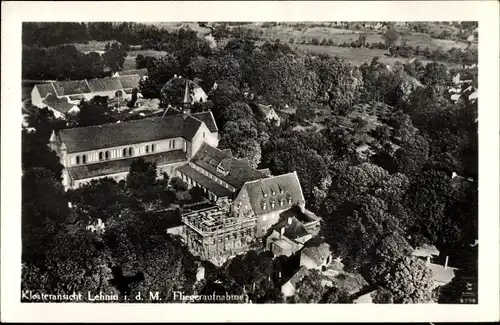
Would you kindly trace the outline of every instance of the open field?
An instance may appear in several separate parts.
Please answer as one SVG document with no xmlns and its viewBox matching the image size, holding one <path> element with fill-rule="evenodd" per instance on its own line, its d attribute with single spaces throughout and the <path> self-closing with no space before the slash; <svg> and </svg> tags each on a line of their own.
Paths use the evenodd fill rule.
<svg viewBox="0 0 500 325">
<path fill-rule="evenodd" d="M 351 42 L 357 40 L 359 33 L 367 33 L 367 43 L 376 43 L 383 42 L 382 31 L 358 31 L 328 27 L 310 27 L 301 28 L 289 26 L 280 26 L 263 28 L 256 23 L 242 26 L 242 27 L 255 30 L 260 29 L 264 31 L 261 37 L 272 40 L 279 39 L 288 42 L 291 37 L 296 42 L 303 39 L 309 41 L 316 37 L 320 42 L 324 37 L 327 41 L 330 39 L 336 43 Z M 419 46 L 423 49 L 427 47 L 431 50 L 439 48 L 446 51 L 454 47 L 463 49 L 468 46 L 467 42 L 442 39 L 433 39 L 428 35 L 414 33 L 416 34 L 408 34 L 404 36 L 410 46 L 414 47 Z M 471 48 L 478 47 L 474 43 Z"/>
<path fill-rule="evenodd" d="M 156 26 L 156 27 L 164 29 L 170 32 L 173 31 L 177 30 L 183 27 L 188 27 L 193 30 L 197 32 L 200 36 L 203 36 L 208 34 L 212 31 L 210 29 L 205 27 L 201 27 L 195 22 L 142 22 L 143 24 Z"/>
<path fill-rule="evenodd" d="M 360 48 L 351 48 L 332 46 L 327 46 L 295 44 L 294 47 L 300 50 L 311 53 L 322 54 L 326 54 L 339 57 L 357 66 L 359 66 L 366 62 L 369 64 L 374 57 L 379 57 L 379 62 L 386 64 L 392 65 L 397 62 L 405 63 L 408 62 L 408 58 L 392 57 L 386 56 L 388 51 L 376 49 Z M 460 65 L 447 62 L 439 62 L 451 68 L 458 68 Z M 424 64 L 426 64 L 433 61 L 422 58 L 417 58 Z"/>
</svg>

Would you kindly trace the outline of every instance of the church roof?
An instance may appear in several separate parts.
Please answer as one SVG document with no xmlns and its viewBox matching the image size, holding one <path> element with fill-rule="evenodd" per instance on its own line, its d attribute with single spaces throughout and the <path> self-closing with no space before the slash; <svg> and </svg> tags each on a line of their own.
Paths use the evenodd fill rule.
<svg viewBox="0 0 500 325">
<path fill-rule="evenodd" d="M 272 212 L 289 208 L 294 204 L 304 204 L 305 201 L 297 174 L 295 172 L 286 174 L 264 178 L 247 182 L 243 187 L 246 188 L 253 211 L 256 215 L 266 214 Z"/>
<path fill-rule="evenodd" d="M 118 78 L 122 85 L 123 89 L 139 88 L 139 83 L 141 78 L 140 75 L 136 74 L 134 75 L 119 76 Z"/>
<path fill-rule="evenodd" d="M 64 114 L 68 113 L 75 105 L 70 103 L 66 100 L 62 98 L 59 98 L 52 94 L 49 94 L 46 98 L 42 100 L 42 104 L 43 103 L 49 107 L 58 111 Z"/>
<path fill-rule="evenodd" d="M 120 79 L 116 78 L 97 78 L 95 79 L 88 79 L 87 81 L 89 88 L 91 92 L 95 92 L 112 91 L 124 89 L 120 81 Z"/>
<path fill-rule="evenodd" d="M 65 81 L 53 82 L 52 84 L 56 91 L 58 96 L 74 95 L 77 94 L 89 93 L 91 92 L 87 83 L 86 80 L 77 80 L 73 81 Z"/>
<path fill-rule="evenodd" d="M 205 112 L 191 113 L 191 115 L 205 123 L 210 131 L 211 132 L 218 132 L 218 128 L 216 124 L 215 120 L 211 111 L 203 111 Z"/>
<path fill-rule="evenodd" d="M 212 147 L 205 142 L 200 148 L 196 154 L 190 161 L 201 167 L 225 181 L 229 184 L 239 189 L 242 187 L 245 182 L 261 178 L 267 176 L 253 168 L 247 164 L 231 156 L 220 149 Z"/>
<path fill-rule="evenodd" d="M 97 163 L 70 167 L 67 169 L 73 180 L 78 180 L 125 172 L 129 171 L 130 165 L 135 159 L 141 158 L 148 162 L 154 162 L 158 166 L 166 164 L 184 161 L 188 161 L 186 155 L 182 150 L 173 150 L 149 155 L 130 157 L 131 158 L 113 160 Z"/>
<path fill-rule="evenodd" d="M 153 141 L 178 137 L 183 137 L 190 142 L 203 122 L 195 118 L 189 117 L 185 118 L 181 115 L 171 115 L 169 116 L 143 119 L 124 122 L 83 127 L 64 129 L 60 130 L 60 137 L 62 142 L 66 145 L 68 153 L 86 151 L 144 142 Z"/>
</svg>

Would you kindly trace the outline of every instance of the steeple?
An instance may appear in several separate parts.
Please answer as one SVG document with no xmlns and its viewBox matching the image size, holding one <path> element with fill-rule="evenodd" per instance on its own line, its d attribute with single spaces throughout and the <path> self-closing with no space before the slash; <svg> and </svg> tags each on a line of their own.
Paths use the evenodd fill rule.
<svg viewBox="0 0 500 325">
<path fill-rule="evenodd" d="M 185 92 L 183 100 L 183 104 L 184 110 L 188 111 L 190 109 L 191 101 L 191 97 L 189 89 L 189 85 L 188 84 L 189 80 L 186 80 L 185 88 Z"/>
<path fill-rule="evenodd" d="M 49 140 L 49 144 L 48 145 L 51 150 L 56 151 L 57 151 L 58 144 L 57 141 L 57 137 L 54 130 L 53 130 Z"/>
</svg>

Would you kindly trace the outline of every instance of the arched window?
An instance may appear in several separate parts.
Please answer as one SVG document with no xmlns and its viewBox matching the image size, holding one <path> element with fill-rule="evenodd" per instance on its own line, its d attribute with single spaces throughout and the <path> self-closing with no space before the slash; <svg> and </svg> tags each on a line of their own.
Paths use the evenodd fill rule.
<svg viewBox="0 0 500 325">
<path fill-rule="evenodd" d="M 149 145 L 146 145 L 146 153 L 149 153 Z"/>
<path fill-rule="evenodd" d="M 127 148 L 123 148 L 122 156 L 123 155 L 125 158 L 127 155 Z"/>
<path fill-rule="evenodd" d="M 76 164 L 80 164 L 80 156 L 77 155 L 76 158 Z"/>
<path fill-rule="evenodd" d="M 86 155 L 82 155 L 82 164 L 86 164 Z"/>
<path fill-rule="evenodd" d="M 129 156 L 133 156 L 134 152 L 134 150 L 131 146 L 129 149 Z"/>
<path fill-rule="evenodd" d="M 151 147 L 151 152 L 155 152 L 155 144 L 152 144 Z"/>
<path fill-rule="evenodd" d="M 103 152 L 99 152 L 99 160 L 102 161 L 103 159 Z"/>
<path fill-rule="evenodd" d="M 123 94 L 121 93 L 123 92 L 119 90 L 115 92 L 115 97 L 120 98 L 121 98 Z"/>
<path fill-rule="evenodd" d="M 109 160 L 110 154 L 109 156 L 109 151 L 106 151 L 105 154 L 105 159 L 108 160 Z"/>
</svg>

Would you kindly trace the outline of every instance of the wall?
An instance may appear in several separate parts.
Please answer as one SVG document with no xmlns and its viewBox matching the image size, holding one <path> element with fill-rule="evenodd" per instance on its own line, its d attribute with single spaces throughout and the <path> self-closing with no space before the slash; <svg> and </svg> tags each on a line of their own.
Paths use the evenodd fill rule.
<svg viewBox="0 0 500 325">
<path fill-rule="evenodd" d="M 150 145 L 150 154 L 155 154 L 161 152 L 165 152 L 182 149 L 183 146 L 181 142 L 185 141 L 184 139 L 177 137 L 179 138 L 161 140 L 127 145 L 123 146 L 104 148 L 98 150 L 86 151 L 68 154 L 63 164 L 67 167 L 76 166 L 76 156 L 88 155 L 87 156 L 86 164 L 99 163 L 106 161 L 108 161 L 126 158 L 130 158 L 127 150 L 127 156 L 123 156 L 123 149 L 125 148 L 128 150 L 131 146 L 134 151 L 133 157 L 145 156 L 145 146 Z M 169 149 L 169 141 L 174 139 L 175 143 L 175 148 Z M 110 151 L 110 160 L 105 159 L 105 151 Z M 155 152 L 151 152 L 151 144 L 156 144 Z M 103 152 L 103 160 L 99 161 L 99 152 Z M 80 157 L 80 166 L 82 161 Z"/>
<path fill-rule="evenodd" d="M 317 269 L 319 268 L 312 259 L 307 256 L 308 255 L 302 254 L 301 253 L 300 260 L 300 266 L 305 266 L 309 269 Z"/>
<path fill-rule="evenodd" d="M 94 179 L 100 179 L 108 177 L 113 178 L 116 182 L 120 182 L 122 180 L 126 180 L 127 174 L 128 176 L 128 171 L 124 172 L 105 175 L 96 177 L 77 180 L 73 181 L 73 185 L 72 188 L 77 188 L 89 182 Z M 166 171 L 170 178 L 175 174 L 176 169 L 181 166 L 187 162 L 178 162 L 180 163 L 166 164 L 157 166 L 157 177 L 162 179 L 162 171 Z M 64 181 L 63 184 L 64 186 Z"/>
<path fill-rule="evenodd" d="M 202 123 L 201 127 L 200 127 L 191 141 L 190 156 L 188 157 L 190 157 L 194 156 L 204 142 L 205 142 L 214 147 L 217 147 L 218 143 L 218 139 L 214 139 L 211 132 L 210 131 L 204 123 Z"/>
</svg>

